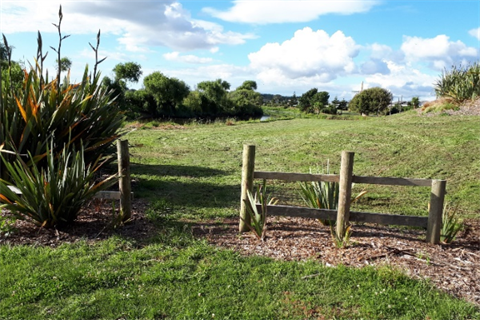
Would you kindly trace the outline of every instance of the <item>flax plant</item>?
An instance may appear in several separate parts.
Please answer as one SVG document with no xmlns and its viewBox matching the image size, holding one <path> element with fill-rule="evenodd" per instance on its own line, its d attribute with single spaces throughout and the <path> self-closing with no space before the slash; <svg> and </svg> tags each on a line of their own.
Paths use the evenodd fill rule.
<svg viewBox="0 0 480 320">
<path fill-rule="evenodd" d="M 17 154 L 15 162 L 7 162 L 2 154 L 0 155 L 13 183 L 0 178 L 0 203 L 17 218 L 31 221 L 42 227 L 53 227 L 74 221 L 83 205 L 92 198 L 96 193 L 113 185 L 118 181 L 116 174 L 98 182 L 94 182 L 94 176 L 103 163 L 99 158 L 94 162 L 87 164 L 84 157 L 84 151 L 83 144 L 77 152 L 74 146 L 65 146 L 57 157 L 52 151 L 53 141 L 51 140 L 46 150 L 47 165 L 44 169 L 30 160 L 30 164 L 23 160 L 21 155 Z M 32 160 L 33 156 L 29 152 L 27 157 Z"/>
<path fill-rule="evenodd" d="M 254 233 L 256 237 L 264 242 L 267 228 L 266 226 L 267 210 L 267 205 L 274 205 L 278 203 L 278 199 L 272 197 L 266 193 L 266 180 L 263 180 L 263 184 L 258 186 L 254 194 L 248 190 L 247 192 L 248 200 L 244 200 L 246 205 L 246 211 L 250 218 L 250 223 L 246 223 L 250 230 Z"/>
<path fill-rule="evenodd" d="M 51 151 L 58 154 L 66 146 L 74 145 L 78 151 L 82 142 L 85 152 L 85 159 L 87 163 L 95 161 L 100 154 L 113 153 L 115 149 L 112 142 L 120 137 L 124 117 L 115 104 L 110 91 L 101 85 L 102 78 L 95 71 L 94 78 L 88 77 L 88 67 L 85 68 L 82 80 L 78 83 L 71 83 L 68 73 L 60 84 L 60 73 L 53 79 L 49 79 L 47 71 L 43 70 L 43 62 L 46 56 L 42 50 L 42 38 L 39 32 L 37 43 L 37 58 L 34 65 L 28 70 L 24 69 L 24 79 L 19 87 L 9 76 L 2 80 L 0 87 L 0 144 L 6 150 L 32 155 L 31 163 L 41 161 L 40 166 L 46 166 L 46 161 L 42 160 L 46 155 L 46 143 L 55 135 L 54 145 L 50 146 Z M 61 42 L 67 37 L 61 35 L 61 21 L 63 17 L 60 8 L 59 15 L 59 23 L 55 25 L 58 31 L 60 39 L 58 48 L 54 49 L 60 56 Z M 2 166 L 0 177 L 6 179 L 4 168 Z M 13 160 L 12 156 L 3 154 L 7 160 Z M 4 35 L 5 46 L 10 49 Z M 95 67 L 104 60 L 96 61 Z"/>
<path fill-rule="evenodd" d="M 468 100 L 474 100 L 480 97 L 480 61 L 465 67 L 452 66 L 450 70 L 444 70 L 442 74 L 435 84 L 435 90 L 437 97 L 442 97 L 449 98 L 458 103 Z"/>
<path fill-rule="evenodd" d="M 444 209 L 442 215 L 442 220 L 441 241 L 448 244 L 454 241 L 459 231 L 463 229 L 463 225 L 458 219 L 456 215 L 456 208 L 452 209 L 448 204 L 445 204 Z"/>
</svg>

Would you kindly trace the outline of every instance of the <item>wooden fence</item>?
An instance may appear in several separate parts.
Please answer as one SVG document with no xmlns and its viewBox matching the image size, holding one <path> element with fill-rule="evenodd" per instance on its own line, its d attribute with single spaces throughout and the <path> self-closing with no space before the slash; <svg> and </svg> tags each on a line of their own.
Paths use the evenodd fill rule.
<svg viewBox="0 0 480 320">
<path fill-rule="evenodd" d="M 280 216 L 300 217 L 320 219 L 336 220 L 336 228 L 337 234 L 343 234 L 349 221 L 375 223 L 387 225 L 398 225 L 422 227 L 427 229 L 426 241 L 433 244 L 439 243 L 442 224 L 442 216 L 446 184 L 445 180 L 378 177 L 357 176 L 353 175 L 354 152 L 342 151 L 340 175 L 324 174 L 308 174 L 254 171 L 255 157 L 255 145 L 244 145 L 242 173 L 240 219 L 239 228 L 240 232 L 248 231 L 249 216 L 246 211 L 247 191 L 253 192 L 253 179 L 274 179 L 292 182 L 299 181 L 326 181 L 339 183 L 339 200 L 337 210 L 315 209 L 303 207 L 279 205 L 271 205 L 267 207 L 269 215 Z M 350 203 L 352 183 L 367 184 L 413 186 L 431 187 L 429 217 L 396 215 L 391 214 L 360 212 L 350 211 Z"/>
</svg>

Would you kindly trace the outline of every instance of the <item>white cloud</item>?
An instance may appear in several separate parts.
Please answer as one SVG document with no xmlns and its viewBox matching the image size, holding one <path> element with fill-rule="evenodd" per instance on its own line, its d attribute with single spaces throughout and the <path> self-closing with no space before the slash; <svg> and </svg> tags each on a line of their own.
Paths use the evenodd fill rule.
<svg viewBox="0 0 480 320">
<path fill-rule="evenodd" d="M 62 24 L 63 34 L 83 34 L 96 33 L 100 28 L 103 34 L 109 33 L 120 36 L 119 42 L 125 46 L 128 50 L 136 52 L 147 51 L 146 46 L 165 46 L 178 50 L 211 49 L 220 44 L 227 44 L 234 45 L 243 44 L 248 39 L 254 38 L 253 34 L 245 34 L 229 31 L 224 31 L 222 26 L 215 23 L 192 19 L 189 12 L 183 9 L 182 5 L 174 0 L 144 0 L 140 3 L 135 1 L 117 1 L 111 0 L 95 1 L 91 0 L 87 1 L 63 0 L 62 5 L 64 17 Z M 51 23 L 58 23 L 58 9 L 61 1 L 49 1 L 31 0 L 27 1 L 8 2 L 2 3 L 2 11 L 1 16 L 3 33 L 28 32 L 57 32 Z"/>
<path fill-rule="evenodd" d="M 163 56 L 166 60 L 171 61 L 188 63 L 195 64 L 203 64 L 212 62 L 214 60 L 211 58 L 204 58 L 193 55 L 180 55 L 180 53 L 176 51 L 172 52 L 163 54 Z"/>
<path fill-rule="evenodd" d="M 378 73 L 365 77 L 365 88 L 380 86 L 389 90 L 396 96 L 402 95 L 404 97 L 421 96 L 424 100 L 428 97 L 433 97 L 433 84 L 437 78 L 437 76 L 429 75 L 409 64 L 398 64 L 389 60 L 386 63 L 390 71 L 389 74 L 382 74 Z"/>
<path fill-rule="evenodd" d="M 314 31 L 309 28 L 296 31 L 292 38 L 281 43 L 269 43 L 265 45 L 257 52 L 252 53 L 248 55 L 250 62 L 250 67 L 259 72 L 258 76 L 262 81 L 269 82 L 281 82 L 288 79 L 312 78 L 322 83 L 328 82 L 334 79 L 339 75 L 351 73 L 355 70 L 355 65 L 353 59 L 358 53 L 358 47 L 355 42 L 351 37 L 347 37 L 340 31 L 335 32 L 331 37 L 323 30 Z"/>
<path fill-rule="evenodd" d="M 480 27 L 478 28 L 469 30 L 469 34 L 479 40 L 480 40 Z"/>
<path fill-rule="evenodd" d="M 462 41 L 450 41 L 448 36 L 444 35 L 439 35 L 433 38 L 425 38 L 405 36 L 401 45 L 401 49 L 405 55 L 406 60 L 412 62 L 420 61 L 429 62 L 434 69 L 442 69 L 445 67 L 460 63 L 464 64 L 477 59 L 480 53 L 479 49 L 471 47 L 467 47 Z"/>
<path fill-rule="evenodd" d="M 372 7 L 380 3 L 380 1 L 355 0 L 347 1 L 317 0 L 316 1 L 304 0 L 290 1 L 292 0 L 264 0 L 260 1 L 256 0 L 235 0 L 233 6 L 225 11 L 217 10 L 209 7 L 202 10 L 215 17 L 226 21 L 235 22 L 263 24 L 274 23 L 297 22 L 307 22 L 317 19 L 319 16 L 329 14 L 345 14 L 345 15 L 369 11 Z"/>
</svg>

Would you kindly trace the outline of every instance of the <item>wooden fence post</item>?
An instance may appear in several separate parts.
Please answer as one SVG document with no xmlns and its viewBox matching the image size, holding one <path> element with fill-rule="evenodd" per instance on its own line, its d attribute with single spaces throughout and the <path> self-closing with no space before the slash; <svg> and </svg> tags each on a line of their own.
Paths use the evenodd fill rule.
<svg viewBox="0 0 480 320">
<path fill-rule="evenodd" d="M 349 222 L 350 211 L 351 193 L 352 179 L 354 159 L 354 152 L 342 151 L 339 184 L 339 199 L 337 211 L 336 232 L 338 237 L 344 238 L 347 226 Z"/>
<path fill-rule="evenodd" d="M 443 211 L 444 201 L 446 186 L 446 180 L 432 180 L 432 184 L 430 201 L 430 205 L 428 221 L 427 232 L 427 236 L 426 241 L 432 244 L 438 244 L 440 241 L 440 236 L 442 225 L 442 215 Z"/>
<path fill-rule="evenodd" d="M 128 144 L 128 140 L 117 140 L 118 165 L 119 179 L 120 203 L 120 214 L 123 222 L 131 218 L 131 189 L 130 168 L 130 164 Z"/>
<path fill-rule="evenodd" d="M 249 231 L 248 224 L 250 224 L 250 217 L 247 212 L 245 201 L 248 201 L 247 191 L 252 192 L 253 188 L 254 169 L 255 161 L 255 145 L 244 145 L 243 150 L 242 171 L 241 194 L 240 215 L 239 228 L 239 232 Z"/>
</svg>

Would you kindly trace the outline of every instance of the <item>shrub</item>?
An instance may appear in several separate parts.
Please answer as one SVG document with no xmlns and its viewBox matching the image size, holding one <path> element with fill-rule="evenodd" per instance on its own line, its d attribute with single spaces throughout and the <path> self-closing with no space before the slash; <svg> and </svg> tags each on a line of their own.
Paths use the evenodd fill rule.
<svg viewBox="0 0 480 320">
<path fill-rule="evenodd" d="M 82 143 L 85 152 L 85 159 L 87 163 L 93 162 L 102 154 L 113 152 L 112 142 L 120 136 L 120 130 L 124 117 L 114 104 L 110 93 L 101 84 L 100 75 L 96 73 L 97 66 L 102 61 L 96 61 L 93 77 L 88 76 L 88 67 L 86 67 L 81 82 L 76 84 L 71 84 L 68 74 L 60 84 L 60 68 L 56 78 L 49 80 L 48 71 L 43 70 L 43 61 L 46 56 L 42 52 L 42 38 L 39 32 L 36 64 L 30 67 L 30 71 L 24 70 L 24 76 L 20 86 L 13 77 L 7 77 L 1 81 L 0 92 L 0 144 L 7 150 L 22 154 L 31 154 L 33 163 L 38 161 L 46 156 L 47 141 L 53 141 L 53 145 L 49 146 L 51 152 L 58 153 L 66 146 L 74 145 L 77 151 Z M 0 177 L 6 179 L 5 169 L 1 168 Z M 9 61 L 8 74 L 15 65 Z M 5 155 L 6 160 L 13 160 L 13 155 Z M 62 16 L 60 7 L 60 22 L 57 26 L 60 34 L 60 24 Z M 6 38 L 4 37 L 5 45 L 10 52 Z M 60 36 L 60 42 L 68 36 Z M 37 165 L 46 166 L 44 161 Z M 60 44 L 59 49 L 55 50 L 60 55 Z"/>
<path fill-rule="evenodd" d="M 459 67 L 453 66 L 449 71 L 445 70 L 435 84 L 435 90 L 437 97 L 451 98 L 455 102 L 459 103 L 465 100 L 473 100 L 480 97 L 480 63 L 478 62 L 465 67 Z"/>
<path fill-rule="evenodd" d="M 387 90 L 379 87 L 375 87 L 364 90 L 357 94 L 352 99 L 349 104 L 349 109 L 353 111 L 367 115 L 373 113 L 379 114 L 386 110 L 388 106 L 392 101 L 393 97 L 391 93 Z"/>
<path fill-rule="evenodd" d="M 117 182 L 115 174 L 100 182 L 94 182 L 94 175 L 101 165 L 99 159 L 88 165 L 85 161 L 83 144 L 77 152 L 74 146 L 65 146 L 57 158 L 52 151 L 53 142 L 51 140 L 49 148 L 47 145 L 46 156 L 47 164 L 46 168 L 38 167 L 33 160 L 33 156 L 29 153 L 31 166 L 21 159 L 20 155 L 16 155 L 16 160 L 12 163 L 6 161 L 2 154 L 1 158 L 13 181 L 12 183 L 0 178 L 0 202 L 18 218 L 31 220 L 38 225 L 44 227 L 52 227 L 64 223 L 69 223 L 75 220 L 82 206 L 98 192 L 107 188 Z M 8 187 L 13 185 L 22 194 L 17 194 Z"/>
</svg>

